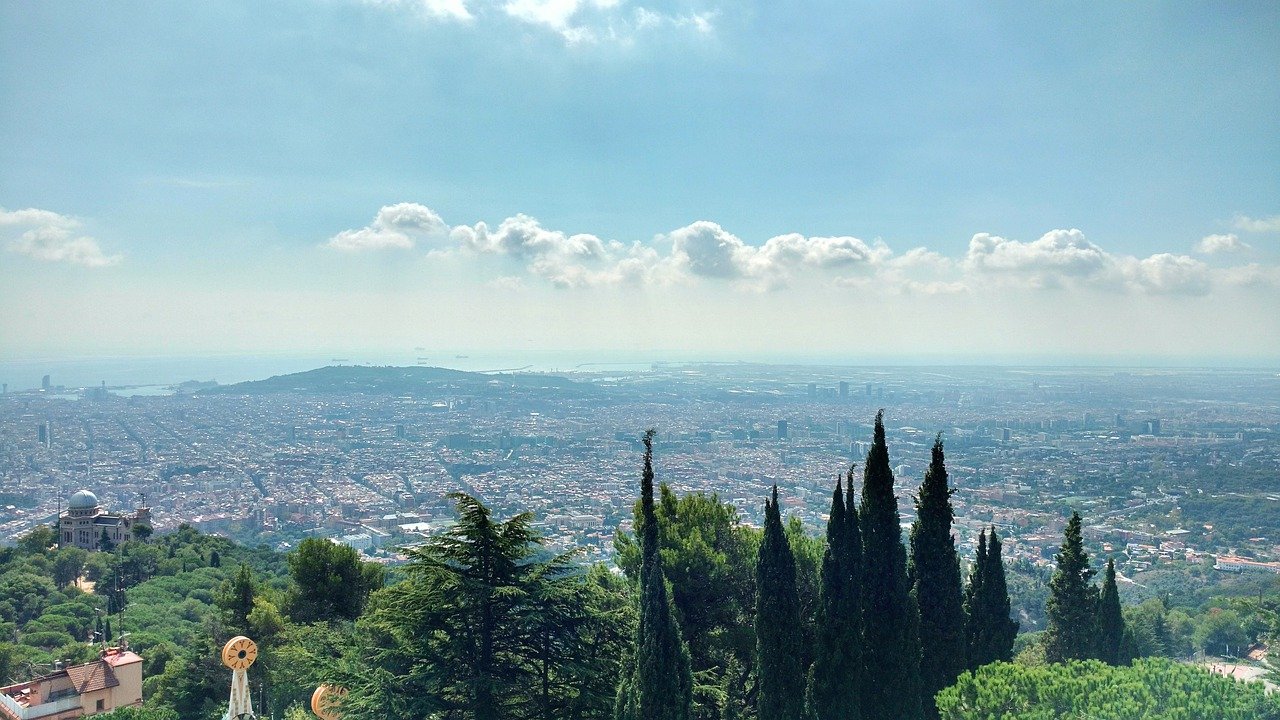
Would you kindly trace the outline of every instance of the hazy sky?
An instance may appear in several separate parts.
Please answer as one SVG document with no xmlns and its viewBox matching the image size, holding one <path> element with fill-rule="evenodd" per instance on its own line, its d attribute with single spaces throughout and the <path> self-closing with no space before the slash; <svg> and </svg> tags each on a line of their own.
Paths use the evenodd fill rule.
<svg viewBox="0 0 1280 720">
<path fill-rule="evenodd" d="M 1280 3 L 921 4 L 591 0 L 320 0 L 309 2 L 1 2 L 0 7 L 0 358 L 429 349 L 518 352 L 558 350 L 748 357 L 1002 356 L 1280 358 Z"/>
</svg>

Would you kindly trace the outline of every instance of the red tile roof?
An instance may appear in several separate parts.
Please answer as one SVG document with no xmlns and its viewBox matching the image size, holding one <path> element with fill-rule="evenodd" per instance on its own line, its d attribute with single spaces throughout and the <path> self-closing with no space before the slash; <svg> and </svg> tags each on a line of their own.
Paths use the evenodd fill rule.
<svg viewBox="0 0 1280 720">
<path fill-rule="evenodd" d="M 66 669 L 67 674 L 77 692 L 81 694 L 118 686 L 120 684 L 110 664 L 101 660 L 81 665 L 73 666 Z"/>
</svg>

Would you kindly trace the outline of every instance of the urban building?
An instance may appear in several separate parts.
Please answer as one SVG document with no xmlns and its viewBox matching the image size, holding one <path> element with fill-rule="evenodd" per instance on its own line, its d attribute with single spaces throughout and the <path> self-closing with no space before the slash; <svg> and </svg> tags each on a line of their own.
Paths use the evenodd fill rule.
<svg viewBox="0 0 1280 720">
<path fill-rule="evenodd" d="M 70 497 L 67 510 L 59 515 L 59 544 L 63 547 L 77 547 L 92 551 L 102 550 L 104 536 L 113 546 L 133 539 L 133 528 L 140 523 L 145 524 L 150 522 L 150 508 L 139 508 L 130 514 L 108 512 L 100 504 L 95 494 L 87 490 L 80 490 Z"/>
<path fill-rule="evenodd" d="M 142 658 L 125 647 L 104 649 L 97 661 L 58 669 L 52 673 L 21 683 L 0 687 L 0 720 L 61 720 L 90 716 L 126 707 L 142 706 Z"/>
</svg>

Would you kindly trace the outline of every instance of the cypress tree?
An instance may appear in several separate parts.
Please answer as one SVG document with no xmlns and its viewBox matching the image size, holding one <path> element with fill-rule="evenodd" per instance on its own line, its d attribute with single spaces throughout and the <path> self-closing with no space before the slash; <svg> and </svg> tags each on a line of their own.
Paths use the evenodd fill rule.
<svg viewBox="0 0 1280 720">
<path fill-rule="evenodd" d="M 986 655 L 983 649 L 982 636 L 984 609 L 982 605 L 982 586 L 986 571 L 987 541 L 985 526 L 980 533 L 976 558 L 970 569 L 965 589 L 964 604 L 966 619 L 966 658 L 969 669 L 975 669 L 986 663 Z"/>
<path fill-rule="evenodd" d="M 1020 623 L 1011 619 L 1011 608 L 1002 556 L 1002 546 L 996 528 L 992 526 L 989 538 L 983 584 L 984 604 L 987 614 L 987 642 L 986 646 L 987 662 L 1002 661 L 1011 661 L 1013 656 L 1013 647 Z"/>
<path fill-rule="evenodd" d="M 868 453 L 864 470 L 860 519 L 863 548 L 863 577 L 862 592 L 864 643 L 864 661 L 861 675 L 863 720 L 916 720 L 921 717 L 920 678 L 920 644 L 912 641 L 912 628 L 918 628 L 918 618 L 914 618 L 915 604 L 910 597 L 906 568 L 906 553 L 902 541 L 898 510 L 883 423 L 883 410 L 876 415 L 873 445 Z"/>
<path fill-rule="evenodd" d="M 624 679 L 620 687 L 614 715 L 621 720 L 689 720 L 692 697 L 692 677 L 689 653 L 674 617 L 663 571 L 659 548 L 658 521 L 654 510 L 652 454 L 652 442 L 655 432 L 651 428 L 643 436 L 645 451 L 641 493 L 642 516 L 643 526 L 641 530 L 640 608 L 637 632 L 634 676 Z"/>
<path fill-rule="evenodd" d="M 1010 604 L 1001 554 L 1001 544 L 994 525 L 991 530 L 989 543 L 986 529 L 980 534 L 977 558 L 971 570 L 965 596 L 967 653 L 968 667 L 974 669 L 996 661 L 1010 661 L 1019 623 L 1010 618 Z"/>
<path fill-rule="evenodd" d="M 1098 659 L 1112 666 L 1127 664 L 1125 638 L 1126 630 L 1120 603 L 1116 581 L 1116 574 L 1113 559 L 1109 559 L 1106 568 L 1098 606 L 1097 621 L 1096 649 Z"/>
<path fill-rule="evenodd" d="M 915 501 L 917 517 L 911 530 L 909 576 L 919 608 L 920 672 L 923 711 L 926 717 L 938 718 L 933 698 L 938 691 L 952 684 L 966 668 L 966 634 L 959 561 L 951 531 L 953 515 L 942 441 L 939 434 L 932 449 L 932 458 Z"/>
<path fill-rule="evenodd" d="M 822 561 L 820 599 L 817 621 L 818 634 L 815 658 L 810 674 L 807 695 L 808 716 L 814 720 L 859 720 L 860 714 L 857 680 L 861 661 L 860 607 L 856 602 L 857 586 L 854 561 L 859 553 L 851 546 L 856 528 L 849 519 L 841 483 L 838 476 L 827 527 L 827 542 Z"/>
<path fill-rule="evenodd" d="M 1089 566 L 1089 560 L 1082 541 L 1082 522 L 1078 513 L 1074 512 L 1065 531 L 1063 544 L 1055 559 L 1057 567 L 1050 582 L 1050 595 L 1046 607 L 1048 623 L 1043 640 L 1046 660 L 1053 663 L 1076 659 L 1088 659 L 1094 656 L 1094 630 L 1098 595 L 1095 587 L 1089 583 L 1094 573 Z"/>
<path fill-rule="evenodd" d="M 782 524 L 776 485 L 772 488 L 772 501 L 766 501 L 764 532 L 757 560 L 757 596 L 755 626 L 757 645 L 757 715 L 759 720 L 801 720 L 804 708 L 804 668 L 801 661 L 799 605 L 795 560 Z"/>
</svg>

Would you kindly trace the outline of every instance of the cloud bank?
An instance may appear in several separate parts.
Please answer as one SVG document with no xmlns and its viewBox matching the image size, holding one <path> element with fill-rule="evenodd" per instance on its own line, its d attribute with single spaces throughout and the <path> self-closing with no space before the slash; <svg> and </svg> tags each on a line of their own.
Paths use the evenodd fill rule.
<svg viewBox="0 0 1280 720">
<path fill-rule="evenodd" d="M 17 234 L 8 244 L 9 251 L 45 262 L 65 263 L 89 267 L 103 267 L 119 263 L 122 256 L 105 254 L 96 240 L 89 236 L 80 234 L 81 223 L 76 219 L 51 211 L 33 208 L 7 211 L 0 207 L 0 235 Z"/>
<path fill-rule="evenodd" d="M 898 253 L 878 239 L 870 242 L 851 236 L 811 236 L 789 232 L 752 245 L 715 222 L 699 220 L 643 241 L 623 242 L 588 233 L 572 233 L 544 227 L 536 218 L 520 213 L 491 226 L 485 222 L 451 227 L 425 205 L 402 203 L 381 208 L 369 226 L 336 234 L 325 244 L 347 252 L 412 250 L 418 238 L 434 237 L 432 254 L 472 258 L 495 274 L 489 281 L 508 288 L 525 287 L 523 279 L 544 281 L 558 288 L 633 286 L 721 285 L 742 292 L 769 292 L 803 284 L 853 288 L 874 286 L 887 293 L 934 295 L 969 293 L 981 287 L 1046 291 L 1087 289 L 1103 293 L 1193 297 L 1206 295 L 1216 287 L 1275 285 L 1276 268 L 1257 264 L 1217 267 L 1189 255 L 1164 252 L 1141 257 L 1111 252 L 1093 242 L 1079 229 L 1054 229 L 1029 242 L 986 233 L 974 234 L 963 255 L 954 258 L 922 246 Z M 1206 255 L 1224 254 L 1249 248 L 1234 235 L 1211 235 L 1201 240 L 1196 251 Z"/>
<path fill-rule="evenodd" d="M 363 4 L 406 11 L 429 23 L 438 21 L 468 24 L 494 21 L 500 18 L 510 20 L 528 29 L 554 33 L 568 45 L 588 45 L 602 43 L 630 45 L 640 34 L 664 31 L 685 31 L 699 37 L 713 34 L 716 12 L 693 8 L 671 11 L 634 4 L 626 0 L 365 0 Z"/>
</svg>

